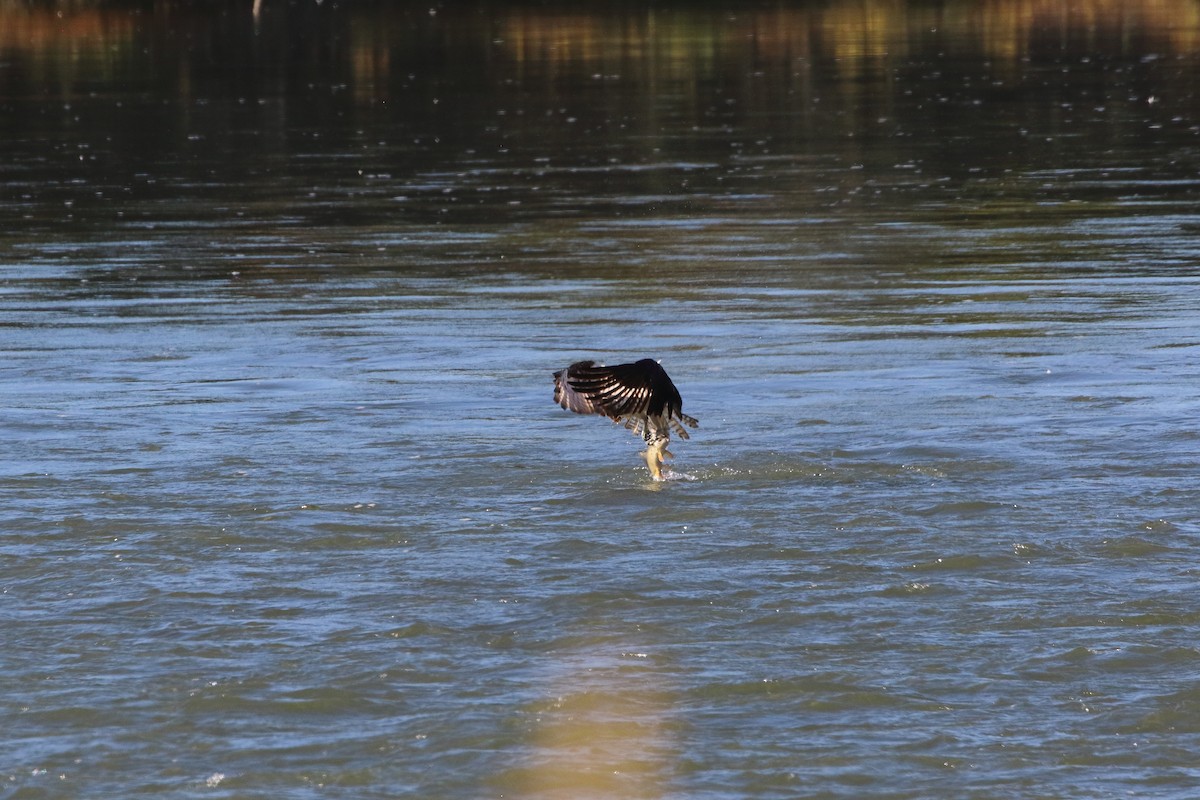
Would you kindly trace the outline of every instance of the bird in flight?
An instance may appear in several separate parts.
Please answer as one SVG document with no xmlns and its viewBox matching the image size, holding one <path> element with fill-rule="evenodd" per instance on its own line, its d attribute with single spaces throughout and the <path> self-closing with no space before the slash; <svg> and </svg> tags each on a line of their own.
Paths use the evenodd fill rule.
<svg viewBox="0 0 1200 800">
<path fill-rule="evenodd" d="M 553 373 L 555 385 L 554 399 L 563 408 L 577 413 L 602 415 L 622 424 L 636 435 L 641 435 L 647 444 L 645 459 L 653 480 L 662 480 L 663 458 L 674 458 L 667 448 L 672 430 L 683 439 L 690 438 L 683 424 L 694 428 L 699 425 L 696 419 L 683 413 L 680 393 L 659 363 L 651 359 L 643 359 L 636 362 L 611 366 L 599 365 L 590 360 L 580 361 Z"/>
</svg>

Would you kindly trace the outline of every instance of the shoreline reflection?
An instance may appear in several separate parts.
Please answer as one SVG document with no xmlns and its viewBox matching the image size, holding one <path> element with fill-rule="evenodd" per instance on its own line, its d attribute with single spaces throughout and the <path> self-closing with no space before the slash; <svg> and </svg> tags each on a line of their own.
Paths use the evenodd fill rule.
<svg viewBox="0 0 1200 800">
<path fill-rule="evenodd" d="M 475 67 L 479 81 L 499 67 L 506 81 L 659 81 L 712 76 L 731 63 L 745 68 L 738 80 L 751 80 L 765 70 L 789 70 L 798 81 L 814 62 L 833 62 L 844 80 L 853 81 L 916 54 L 956 57 L 967 55 L 999 62 L 1080 57 L 1195 59 L 1200 41 L 1200 6 L 1190 0 L 1088 0 L 1066 4 L 1052 0 L 998 0 L 927 5 L 884 0 L 755 9 L 629 7 L 580 9 L 564 4 L 536 8 L 480 5 L 431 12 L 426 4 L 332 8 L 305 3 L 293 7 L 264 3 L 255 16 L 244 4 L 227 4 L 216 13 L 179 4 L 36 6 L 12 2 L 0 3 L 0 85 L 26 86 L 67 95 L 122 81 L 146 81 L 145 60 L 174 65 L 175 80 L 182 83 L 190 73 L 204 73 L 213 60 L 242 59 L 250 70 L 269 73 L 272 62 L 292 66 L 310 58 L 344 65 L 358 102 L 374 102 L 417 67 L 452 73 Z M 291 73 L 275 76 L 282 82 L 305 77 Z M 449 54 L 471 54 L 457 64 Z"/>
</svg>

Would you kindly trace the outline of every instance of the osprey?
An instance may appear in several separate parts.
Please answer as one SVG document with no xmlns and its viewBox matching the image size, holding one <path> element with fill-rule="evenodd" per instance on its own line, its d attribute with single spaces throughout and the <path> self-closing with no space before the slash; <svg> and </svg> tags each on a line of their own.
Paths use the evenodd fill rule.
<svg viewBox="0 0 1200 800">
<path fill-rule="evenodd" d="M 644 454 L 648 467 L 654 480 L 662 480 L 663 459 L 674 456 L 667 449 L 673 429 L 683 440 L 690 437 L 681 422 L 694 428 L 698 426 L 698 420 L 681 412 L 682 401 L 678 390 L 659 363 L 651 359 L 643 359 L 636 362 L 611 366 L 598 365 L 590 360 L 576 362 L 565 369 L 553 373 L 555 385 L 554 399 L 563 408 L 577 413 L 602 415 L 621 423 L 635 434 L 643 436 L 648 446 Z"/>
</svg>

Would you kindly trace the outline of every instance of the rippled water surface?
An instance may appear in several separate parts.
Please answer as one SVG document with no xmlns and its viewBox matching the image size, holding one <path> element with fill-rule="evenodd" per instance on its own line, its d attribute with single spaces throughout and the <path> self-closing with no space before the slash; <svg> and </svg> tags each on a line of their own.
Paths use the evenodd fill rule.
<svg viewBox="0 0 1200 800">
<path fill-rule="evenodd" d="M 1200 374 L 1200 17 L 1191 3 L 843 3 L 745 8 L 272 4 L 249 7 L 0 5 L 0 711 L 0 796 L 15 798 L 257 797 L 452 798 L 1191 798 L 1200 790 L 1199 398 Z M 701 426 L 676 452 L 672 480 L 650 483 L 634 437 L 601 419 L 573 416 L 553 405 L 550 373 L 582 357 L 613 362 L 659 357 Z"/>
</svg>

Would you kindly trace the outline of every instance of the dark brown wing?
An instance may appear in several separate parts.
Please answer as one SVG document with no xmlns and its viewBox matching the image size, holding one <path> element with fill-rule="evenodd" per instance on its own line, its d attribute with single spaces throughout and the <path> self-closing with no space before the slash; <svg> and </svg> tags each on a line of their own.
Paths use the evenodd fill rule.
<svg viewBox="0 0 1200 800">
<path fill-rule="evenodd" d="M 652 359 L 644 359 L 637 362 L 612 366 L 598 366 L 592 361 L 579 362 L 555 374 L 555 399 L 563 407 L 578 413 L 597 413 L 616 419 L 631 416 L 678 416 L 682 405 L 679 393 L 664 369 Z"/>
<path fill-rule="evenodd" d="M 554 372 L 555 389 L 554 394 L 555 401 L 563 408 L 576 413 L 604 415 L 606 412 L 594 402 L 593 398 L 587 394 L 577 391 L 572 385 L 573 379 L 580 374 L 588 374 L 596 368 L 593 361 L 582 361 L 571 365 L 565 369 Z"/>
</svg>

